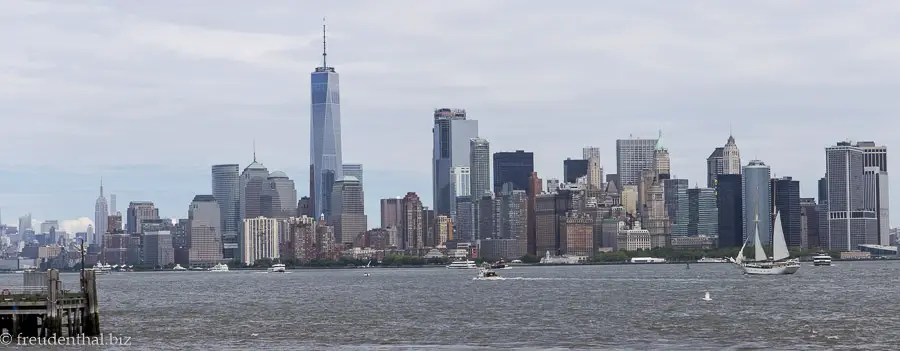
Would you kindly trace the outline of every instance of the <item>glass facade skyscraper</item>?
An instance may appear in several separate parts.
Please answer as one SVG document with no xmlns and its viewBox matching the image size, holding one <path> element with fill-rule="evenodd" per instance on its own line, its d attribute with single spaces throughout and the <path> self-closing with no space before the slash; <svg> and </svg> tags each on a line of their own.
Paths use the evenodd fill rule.
<svg viewBox="0 0 900 351">
<path fill-rule="evenodd" d="M 211 166 L 212 190 L 212 194 L 216 200 L 220 208 L 221 218 L 221 222 L 220 226 L 222 235 L 223 251 L 223 257 L 227 259 L 231 259 L 239 257 L 238 238 L 238 232 L 241 225 L 240 210 L 240 170 L 238 164 L 222 164 Z"/>
<path fill-rule="evenodd" d="M 493 154 L 493 190 L 495 194 L 499 194 L 506 183 L 512 183 L 512 190 L 528 190 L 528 179 L 534 170 L 534 156 L 532 152 L 526 152 L 522 150 L 518 150 L 514 152 L 498 152 Z"/>
<path fill-rule="evenodd" d="M 743 167 L 742 188 L 742 201 L 744 209 L 743 213 L 744 239 L 756 233 L 757 217 L 758 214 L 758 221 L 760 240 L 763 245 L 769 245 L 772 236 L 771 195 L 771 168 L 763 162 L 758 160 L 753 160 Z"/>
<path fill-rule="evenodd" d="M 339 83 L 339 76 L 333 67 L 327 67 L 323 59 L 323 66 L 317 67 L 311 75 L 311 91 L 310 162 L 310 182 L 311 206 L 317 215 L 325 214 L 326 220 L 331 214 L 328 206 L 334 181 L 342 178 L 341 123 Z"/>
<path fill-rule="evenodd" d="M 452 187 L 451 171 L 455 167 L 470 167 L 470 139 L 478 137 L 478 122 L 474 120 L 467 120 L 465 109 L 438 108 L 434 110 L 433 141 L 433 205 L 436 215 L 453 215 L 452 208 L 456 202 Z"/>
</svg>

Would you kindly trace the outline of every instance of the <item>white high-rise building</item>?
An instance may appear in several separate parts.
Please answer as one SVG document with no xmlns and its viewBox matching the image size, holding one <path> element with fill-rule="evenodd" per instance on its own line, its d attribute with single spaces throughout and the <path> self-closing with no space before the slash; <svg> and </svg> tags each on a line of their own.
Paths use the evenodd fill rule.
<svg viewBox="0 0 900 351">
<path fill-rule="evenodd" d="M 741 162 L 740 151 L 736 145 L 735 140 L 730 134 L 727 142 L 723 149 L 724 170 L 724 174 L 741 174 L 742 167 Z"/>
<path fill-rule="evenodd" d="M 279 220 L 274 218 L 257 217 L 243 220 L 242 243 L 243 243 L 241 259 L 242 263 L 250 265 L 261 259 L 275 259 L 279 258 Z"/>
</svg>

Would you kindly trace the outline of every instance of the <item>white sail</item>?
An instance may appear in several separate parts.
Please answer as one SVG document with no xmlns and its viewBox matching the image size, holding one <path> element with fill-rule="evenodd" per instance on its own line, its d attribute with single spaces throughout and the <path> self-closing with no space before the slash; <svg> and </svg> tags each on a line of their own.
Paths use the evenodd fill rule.
<svg viewBox="0 0 900 351">
<path fill-rule="evenodd" d="M 741 248 L 734 260 L 736 262 L 735 263 L 739 264 L 743 262 L 745 258 L 744 254 L 743 253 L 748 241 L 749 241 L 749 237 L 745 239 Z"/>
<path fill-rule="evenodd" d="M 755 255 L 755 261 L 765 261 L 769 258 L 766 255 L 761 242 L 759 234 L 759 226 L 757 221 L 757 223 L 754 235 Z"/>
<path fill-rule="evenodd" d="M 774 223 L 773 232 L 773 260 L 777 261 L 790 257 L 783 230 L 781 223 L 780 211 L 779 213 L 776 207 L 776 215 Z"/>
</svg>

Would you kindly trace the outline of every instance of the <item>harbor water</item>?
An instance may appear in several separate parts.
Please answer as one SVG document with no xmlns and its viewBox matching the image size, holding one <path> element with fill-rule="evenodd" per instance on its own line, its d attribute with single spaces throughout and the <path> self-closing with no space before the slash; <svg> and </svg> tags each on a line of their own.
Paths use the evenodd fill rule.
<svg viewBox="0 0 900 351">
<path fill-rule="evenodd" d="M 110 346 L 105 349 L 186 350 L 400 350 L 606 349 L 629 350 L 817 350 L 828 349 L 879 350 L 896 349 L 900 334 L 900 291 L 897 286 L 900 262 L 836 262 L 834 267 L 814 267 L 807 262 L 795 276 L 746 276 L 731 264 L 660 264 L 548 267 L 518 267 L 498 271 L 505 281 L 474 281 L 475 270 L 421 269 L 346 269 L 292 270 L 285 274 L 247 271 L 114 273 L 98 277 L 102 332 L 130 338 L 130 346 Z M 21 284 L 21 274 L 0 275 L 3 285 Z M 63 273 L 62 280 L 77 285 L 76 273 Z M 702 300 L 708 290 L 712 301 Z"/>
</svg>

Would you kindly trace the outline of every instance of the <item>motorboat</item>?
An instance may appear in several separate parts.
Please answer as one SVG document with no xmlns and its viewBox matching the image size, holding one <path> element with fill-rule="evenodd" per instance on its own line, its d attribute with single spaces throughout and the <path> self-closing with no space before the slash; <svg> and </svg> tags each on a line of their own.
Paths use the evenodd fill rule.
<svg viewBox="0 0 900 351">
<path fill-rule="evenodd" d="M 226 264 L 220 263 L 209 269 L 209 271 L 216 272 L 225 272 L 229 271 L 229 267 Z"/>
<path fill-rule="evenodd" d="M 813 257 L 813 262 L 814 266 L 832 266 L 832 257 L 826 253 L 819 253 Z"/>
<path fill-rule="evenodd" d="M 269 269 L 268 267 L 268 272 L 283 273 L 287 272 L 286 271 L 286 267 L 285 265 L 280 263 L 275 263 L 277 264 L 273 264 Z"/>
<path fill-rule="evenodd" d="M 172 270 L 177 271 L 185 271 L 188 270 L 179 264 L 176 264 L 172 269 Z"/>
<path fill-rule="evenodd" d="M 478 267 L 478 271 L 474 280 L 502 280 L 505 278 L 500 277 L 494 270 L 490 269 L 488 265 L 484 267 Z"/>
<path fill-rule="evenodd" d="M 501 258 L 500 260 L 492 264 L 491 264 L 490 268 L 493 269 L 507 269 L 512 268 Z"/>
<path fill-rule="evenodd" d="M 727 259 L 721 258 L 714 258 L 702 257 L 701 259 L 697 260 L 697 263 L 726 263 L 731 262 Z"/>
<path fill-rule="evenodd" d="M 450 264 L 446 266 L 446 268 L 451 269 L 474 269 L 478 268 L 478 267 L 475 262 L 468 259 L 467 259 L 463 261 L 462 260 L 454 261 Z"/>
</svg>

